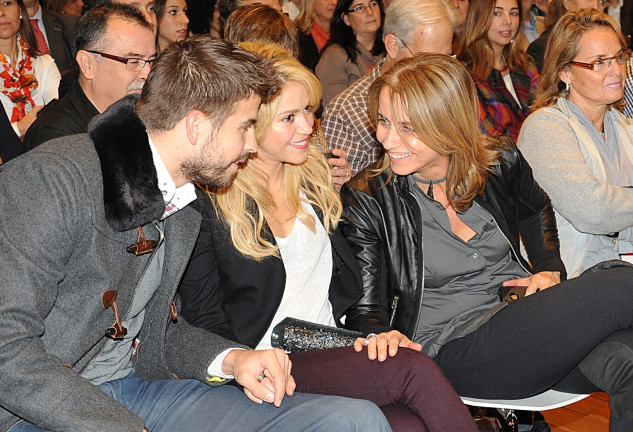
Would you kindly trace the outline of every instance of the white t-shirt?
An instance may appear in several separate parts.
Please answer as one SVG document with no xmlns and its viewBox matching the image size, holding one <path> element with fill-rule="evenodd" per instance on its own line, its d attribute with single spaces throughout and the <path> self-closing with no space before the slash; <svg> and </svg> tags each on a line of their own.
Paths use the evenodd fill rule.
<svg viewBox="0 0 633 432">
<path fill-rule="evenodd" d="M 286 273 L 286 283 L 282 299 L 270 326 L 256 348 L 261 349 L 271 349 L 271 334 L 274 326 L 287 317 L 292 317 L 324 325 L 336 326 L 330 301 L 328 297 L 333 265 L 331 244 L 328 236 L 322 224 L 310 204 L 302 203 L 302 208 L 316 219 L 316 233 L 313 232 L 297 218 L 289 236 L 282 238 L 276 238 Z"/>
</svg>

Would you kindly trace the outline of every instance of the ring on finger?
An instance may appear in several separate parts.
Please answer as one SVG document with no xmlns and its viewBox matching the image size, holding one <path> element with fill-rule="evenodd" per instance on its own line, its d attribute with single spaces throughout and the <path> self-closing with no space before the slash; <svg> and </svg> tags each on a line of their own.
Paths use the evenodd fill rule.
<svg viewBox="0 0 633 432">
<path fill-rule="evenodd" d="M 265 375 L 263 370 L 257 377 L 258 378 L 256 378 L 258 382 L 260 382 L 264 379 Z"/>
<path fill-rule="evenodd" d="M 375 337 L 376 338 L 376 342 L 380 341 L 380 339 L 378 335 L 374 333 L 370 333 L 366 336 L 366 340 L 368 340 L 372 337 Z"/>
</svg>

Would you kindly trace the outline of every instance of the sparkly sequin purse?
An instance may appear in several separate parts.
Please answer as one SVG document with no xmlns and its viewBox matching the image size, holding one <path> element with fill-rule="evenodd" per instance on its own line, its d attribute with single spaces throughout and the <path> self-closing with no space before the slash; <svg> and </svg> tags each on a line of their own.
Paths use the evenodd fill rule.
<svg viewBox="0 0 633 432">
<path fill-rule="evenodd" d="M 357 338 L 361 337 L 361 333 L 340 328 L 322 325 L 310 322 L 288 317 L 274 327 L 271 336 L 271 343 L 274 348 L 280 348 L 287 352 L 295 352 L 340 347 L 352 345 Z"/>
</svg>

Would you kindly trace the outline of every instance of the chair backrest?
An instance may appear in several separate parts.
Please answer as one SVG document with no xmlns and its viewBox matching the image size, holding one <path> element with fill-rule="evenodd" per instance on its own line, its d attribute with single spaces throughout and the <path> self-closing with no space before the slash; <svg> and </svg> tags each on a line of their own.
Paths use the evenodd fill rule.
<svg viewBox="0 0 633 432">
<path fill-rule="evenodd" d="M 552 390 L 548 390 L 540 394 L 528 398 L 512 400 L 501 400 L 481 399 L 466 397 L 460 397 L 466 405 L 493 408 L 498 408 L 512 410 L 541 411 L 549 410 L 559 408 L 579 401 L 589 396 L 589 394 L 573 394 Z"/>
</svg>

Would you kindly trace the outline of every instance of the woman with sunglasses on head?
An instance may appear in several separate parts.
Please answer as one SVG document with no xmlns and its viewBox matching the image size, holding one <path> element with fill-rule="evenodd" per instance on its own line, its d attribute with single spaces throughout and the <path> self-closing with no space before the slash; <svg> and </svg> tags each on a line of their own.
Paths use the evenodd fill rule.
<svg viewBox="0 0 633 432">
<path fill-rule="evenodd" d="M 259 151 L 240 168 L 232 185 L 228 189 L 209 191 L 203 205 L 201 232 L 179 290 L 182 314 L 188 322 L 256 349 L 271 348 L 271 334 L 274 326 L 288 316 L 322 325 L 339 326 L 346 309 L 361 297 L 360 277 L 355 259 L 337 227 L 342 209 L 340 200 L 332 185 L 330 169 L 318 146 L 318 135 L 313 134 L 314 122 L 313 109 L 321 98 L 319 81 L 309 70 L 277 46 L 245 42 L 242 47 L 271 59 L 283 86 L 274 99 L 260 106 L 255 131 Z M 292 371 L 299 392 L 326 394 L 370 400 L 380 406 L 394 431 L 476 431 L 474 421 L 439 369 L 428 357 L 413 349 L 405 349 L 385 363 L 370 360 L 366 352 L 358 353 L 351 347 L 291 353 Z"/>
<path fill-rule="evenodd" d="M 525 122 L 519 138 L 518 145 L 533 168 L 535 177 L 551 198 L 556 214 L 561 245 L 561 254 L 570 278 L 577 275 L 598 262 L 613 259 L 619 259 L 621 255 L 633 253 L 633 146 L 633 122 L 623 116 L 619 109 L 623 104 L 625 68 L 631 56 L 617 23 L 612 17 L 598 11 L 585 10 L 564 15 L 552 31 L 544 65 L 541 86 L 535 102 L 535 111 Z"/>
<path fill-rule="evenodd" d="M 324 107 L 336 96 L 361 77 L 370 72 L 373 68 L 385 55 L 385 48 L 382 39 L 382 23 L 384 19 L 384 13 L 380 0 L 339 0 L 330 27 L 330 38 L 326 47 L 323 51 L 316 67 L 316 74 L 323 87 L 323 103 Z"/>
<path fill-rule="evenodd" d="M 29 21 L 27 10 L 22 0 L 0 0 L 0 100 L 15 132 L 18 136 L 23 137 L 31 124 L 35 121 L 37 113 L 47 103 L 58 97 L 58 88 L 61 76 L 54 61 L 50 55 L 40 53 L 37 48 L 37 42 Z"/>
<path fill-rule="evenodd" d="M 506 135 L 516 141 L 522 124 L 528 114 L 539 82 L 539 76 L 535 66 L 529 62 L 527 55 L 521 48 L 524 44 L 524 37 L 521 26 L 523 21 L 522 10 L 517 0 L 473 0 L 470 4 L 467 15 L 464 30 L 457 44 L 455 52 L 458 59 L 466 65 L 475 83 L 480 103 L 480 126 L 483 132 L 491 136 Z"/>
<path fill-rule="evenodd" d="M 424 53 L 403 61 L 378 78 L 369 90 L 369 112 L 377 127 L 376 134 L 386 153 L 383 159 L 366 168 L 340 189 L 344 208 L 341 229 L 360 266 L 364 296 L 347 311 L 346 326 L 366 334 L 379 333 L 357 342 L 356 347 L 380 358 L 399 354 L 400 347 L 420 343 L 423 352 L 433 357 L 461 396 L 486 399 L 519 399 L 534 396 L 550 389 L 579 394 L 604 391 L 610 394 L 611 432 L 632 432 L 633 428 L 633 266 L 611 261 L 577 278 L 565 280 L 565 269 L 559 256 L 555 221 L 549 198 L 534 179 L 530 167 L 509 138 L 484 136 L 478 131 L 476 90 L 464 65 L 449 56 Z M 521 238 L 525 244 L 529 262 L 518 251 Z M 499 293 L 507 290 L 517 300 L 501 300 Z"/>
</svg>

